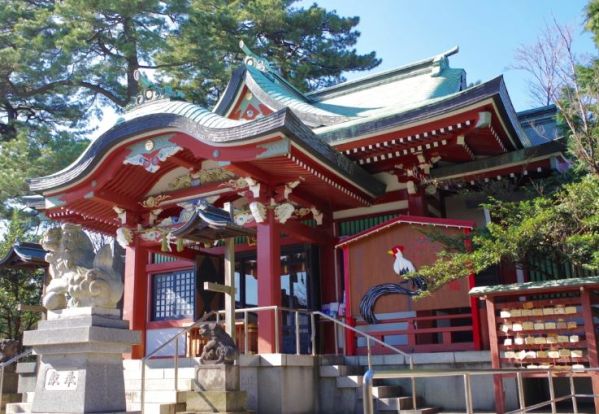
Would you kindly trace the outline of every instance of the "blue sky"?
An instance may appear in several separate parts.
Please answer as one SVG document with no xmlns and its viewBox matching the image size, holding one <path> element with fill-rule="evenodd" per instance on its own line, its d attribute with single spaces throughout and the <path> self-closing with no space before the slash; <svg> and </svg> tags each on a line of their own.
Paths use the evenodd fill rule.
<svg viewBox="0 0 599 414">
<path fill-rule="evenodd" d="M 575 50 L 583 56 L 596 53 L 590 34 L 583 31 L 584 10 L 587 0 L 433 0 L 301 0 L 295 5 L 307 7 L 315 2 L 330 10 L 336 10 L 340 16 L 360 16 L 360 23 L 357 28 L 361 33 L 357 46 L 358 51 L 364 53 L 374 50 L 383 61 L 372 73 L 394 68 L 438 54 L 456 45 L 460 46 L 460 52 L 450 57 L 450 66 L 467 69 L 468 83 L 489 80 L 503 74 L 514 106 L 518 111 L 537 106 L 528 95 L 529 76 L 524 72 L 510 69 L 516 48 L 521 45 L 533 43 L 547 23 L 551 23 L 554 17 L 561 24 L 572 26 Z M 99 128 L 91 135 L 94 139 L 113 126 L 117 116 L 109 109 L 104 109 L 103 120 L 96 122 Z M 348 80 L 363 76 L 366 72 L 346 73 Z"/>
<path fill-rule="evenodd" d="M 469 83 L 479 80 L 484 81 L 503 74 L 512 100 L 517 110 L 524 110 L 536 105 L 528 95 L 528 76 L 523 72 L 510 69 L 514 62 L 514 52 L 519 45 L 532 43 L 545 26 L 555 18 L 559 23 L 570 25 L 573 30 L 575 50 L 581 54 L 594 54 L 595 49 L 590 35 L 582 30 L 586 0 L 503 0 L 499 1 L 471 0 L 442 1 L 438 0 L 316 0 L 318 4 L 328 9 L 335 9 L 341 16 L 360 16 L 358 30 L 362 33 L 356 49 L 361 52 L 375 51 L 384 61 L 373 72 L 389 69 L 435 55 L 456 45 L 460 47 L 460 53 L 449 58 L 451 66 L 466 69 Z M 356 74 L 348 74 L 348 79 L 363 76 L 364 72 Z M 315 1 L 300 1 L 298 5 L 308 6 Z"/>
</svg>

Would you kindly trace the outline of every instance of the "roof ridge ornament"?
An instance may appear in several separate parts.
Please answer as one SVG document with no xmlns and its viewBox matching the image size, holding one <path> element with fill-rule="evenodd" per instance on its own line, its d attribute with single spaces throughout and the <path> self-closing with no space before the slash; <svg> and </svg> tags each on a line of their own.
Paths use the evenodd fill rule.
<svg viewBox="0 0 599 414">
<path fill-rule="evenodd" d="M 448 57 L 455 54 L 459 52 L 459 46 L 457 45 L 452 48 L 435 56 L 432 61 L 433 66 L 432 75 L 433 77 L 440 76 L 444 69 L 449 68 L 449 62 Z"/>
<path fill-rule="evenodd" d="M 239 45 L 241 49 L 245 54 L 244 63 L 247 65 L 252 66 L 263 72 L 267 72 L 278 73 L 278 70 L 275 65 L 270 62 L 266 59 L 257 55 L 249 49 L 243 40 L 239 40 Z"/>
<path fill-rule="evenodd" d="M 170 85 L 162 86 L 159 84 L 150 80 L 148 76 L 143 73 L 139 70 L 135 70 L 133 75 L 135 80 L 137 81 L 140 92 L 135 99 L 134 105 L 141 105 L 145 103 L 162 99 L 183 99 L 184 95 L 181 91 L 175 91 Z"/>
</svg>

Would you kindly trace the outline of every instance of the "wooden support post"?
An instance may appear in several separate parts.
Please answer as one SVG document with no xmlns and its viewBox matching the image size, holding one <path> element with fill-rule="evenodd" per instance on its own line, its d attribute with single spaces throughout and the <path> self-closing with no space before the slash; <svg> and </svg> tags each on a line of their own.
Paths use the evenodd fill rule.
<svg viewBox="0 0 599 414">
<path fill-rule="evenodd" d="M 146 270 L 146 265 L 149 259 L 147 249 L 141 246 L 137 238 L 126 248 L 125 261 L 124 291 L 123 304 L 123 319 L 129 321 L 129 326 L 131 330 L 137 330 L 141 331 L 141 344 L 132 346 L 131 359 L 142 359 L 145 355 L 146 332 L 148 301 L 148 286 L 149 282 Z"/>
<path fill-rule="evenodd" d="M 418 188 L 416 193 L 413 194 L 409 193 L 408 196 L 408 214 L 411 216 L 420 216 L 424 217 L 429 216 L 427 209 L 427 203 L 424 194 L 422 190 Z"/>
<path fill-rule="evenodd" d="M 224 281 L 225 285 L 231 288 L 231 291 L 225 295 L 225 330 L 235 342 L 236 331 L 235 324 L 235 294 L 236 290 L 235 283 L 235 247 L 234 238 L 229 238 L 225 240 L 224 265 Z M 231 214 L 231 219 L 233 219 L 233 209 L 231 203 L 226 203 L 224 207 Z"/>
<path fill-rule="evenodd" d="M 490 345 L 492 368 L 496 369 L 501 368 L 499 348 L 498 347 L 498 343 L 495 305 L 492 299 L 486 299 L 487 321 L 488 319 Z M 505 413 L 505 400 L 503 386 L 503 376 L 498 374 L 494 376 L 494 388 L 496 408 L 496 413 L 501 414 Z"/>
<path fill-rule="evenodd" d="M 216 283 L 204 282 L 204 289 L 225 294 L 225 331 L 234 341 L 236 340 L 235 315 L 235 297 L 236 293 L 235 278 L 235 247 L 234 238 L 225 239 L 224 260 L 224 286 Z M 224 209 L 228 211 L 233 218 L 232 204 L 225 203 Z"/>
<path fill-rule="evenodd" d="M 582 311 L 587 348 L 589 364 L 591 368 L 599 368 L 599 358 L 597 350 L 597 346 L 595 330 L 592 311 L 590 293 L 588 289 L 581 288 L 581 299 Z M 599 373 L 594 371 L 591 375 L 592 389 L 595 396 L 599 395 Z M 595 413 L 599 414 L 599 397 L 594 397 Z"/>
<path fill-rule="evenodd" d="M 258 306 L 281 306 L 280 236 L 278 227 L 274 217 L 274 212 L 269 209 L 267 218 L 264 222 L 257 224 L 257 262 L 258 284 Z M 276 334 L 281 330 L 274 325 L 276 320 L 272 312 L 267 312 L 263 311 L 258 313 L 258 353 L 272 353 L 276 352 L 276 343 L 281 339 Z"/>
<path fill-rule="evenodd" d="M 470 301 L 472 324 L 473 345 L 475 350 L 482 350 L 481 327 L 480 315 L 478 307 L 478 298 L 471 296 Z M 469 289 L 475 288 L 475 274 L 471 272 L 468 279 Z M 464 244 L 467 251 L 472 251 L 472 243 L 471 239 L 467 237 Z M 471 228 L 464 229 L 464 235 L 469 236 L 473 230 Z"/>
<path fill-rule="evenodd" d="M 355 326 L 355 320 L 352 315 L 351 286 L 350 259 L 349 248 L 346 244 L 343 248 L 343 266 L 345 289 L 345 303 L 346 323 L 351 326 Z M 355 332 L 346 329 L 345 334 L 345 349 L 347 355 L 352 356 L 356 354 L 356 343 Z M 335 325 L 333 329 L 338 329 Z"/>
</svg>

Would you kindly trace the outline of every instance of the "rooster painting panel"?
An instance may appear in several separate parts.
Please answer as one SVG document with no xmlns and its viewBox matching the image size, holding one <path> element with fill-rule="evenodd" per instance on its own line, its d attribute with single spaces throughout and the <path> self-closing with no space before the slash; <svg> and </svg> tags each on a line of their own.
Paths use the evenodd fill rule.
<svg viewBox="0 0 599 414">
<path fill-rule="evenodd" d="M 408 279 L 401 279 L 403 275 L 415 272 L 416 269 L 412 262 L 403 256 L 404 246 L 397 245 L 387 252 L 395 257 L 392 270 L 400 277 L 399 283 L 385 283 L 376 285 L 372 287 L 365 293 L 360 302 L 360 313 L 363 319 L 370 324 L 374 324 L 378 323 L 374 310 L 377 300 L 383 296 L 394 294 L 406 295 L 410 297 L 415 296 L 426 290 L 427 288 L 426 280 L 419 276 L 415 276 Z"/>
</svg>

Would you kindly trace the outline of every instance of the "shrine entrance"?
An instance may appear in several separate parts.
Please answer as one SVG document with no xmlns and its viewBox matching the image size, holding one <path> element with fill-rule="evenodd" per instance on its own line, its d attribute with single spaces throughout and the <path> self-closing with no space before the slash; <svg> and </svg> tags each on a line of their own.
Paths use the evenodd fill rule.
<svg viewBox="0 0 599 414">
<path fill-rule="evenodd" d="M 320 308 L 319 281 L 320 277 L 319 268 L 319 256 L 317 246 L 306 244 L 281 247 L 281 263 L 280 264 L 281 304 L 282 308 L 312 310 Z M 250 308 L 258 306 L 258 294 L 260 286 L 257 270 L 256 251 L 241 253 L 237 255 L 235 271 L 236 303 L 236 308 Z M 296 353 L 294 313 L 283 311 L 281 315 L 281 352 L 286 353 Z M 300 314 L 300 352 L 305 353 L 310 353 L 310 322 L 308 316 Z M 249 320 L 255 323 L 258 316 L 254 314 Z"/>
</svg>

